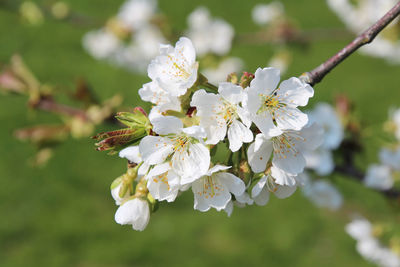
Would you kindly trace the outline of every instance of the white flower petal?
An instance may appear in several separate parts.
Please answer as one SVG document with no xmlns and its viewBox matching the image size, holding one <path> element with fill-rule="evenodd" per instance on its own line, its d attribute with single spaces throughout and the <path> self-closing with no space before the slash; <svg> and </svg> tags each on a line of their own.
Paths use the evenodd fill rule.
<svg viewBox="0 0 400 267">
<path fill-rule="evenodd" d="M 270 193 L 266 187 L 264 187 L 260 193 L 254 198 L 253 198 L 256 204 L 260 206 L 263 206 L 267 204 L 269 200 L 270 194 Z"/>
<path fill-rule="evenodd" d="M 223 82 L 219 83 L 218 91 L 221 96 L 226 100 L 232 104 L 239 104 L 243 99 L 243 95 L 244 91 L 243 88 L 237 85 L 233 84 L 229 82 Z"/>
<path fill-rule="evenodd" d="M 275 152 L 274 150 L 274 156 L 272 161 L 272 165 L 292 175 L 296 175 L 299 173 L 303 172 L 306 162 L 302 154 L 301 153 L 295 154 L 291 152 L 286 153 L 283 155 Z"/>
<path fill-rule="evenodd" d="M 282 129 L 286 129 L 301 130 L 303 126 L 307 124 L 308 120 L 308 116 L 295 107 L 287 106 L 286 107 L 278 109 L 275 112 L 275 118 L 278 126 Z"/>
<path fill-rule="evenodd" d="M 276 191 L 274 193 L 275 196 L 281 199 L 283 199 L 289 197 L 296 191 L 297 187 L 298 186 L 278 186 Z"/>
<path fill-rule="evenodd" d="M 255 150 L 255 143 L 252 143 L 249 147 L 247 152 L 248 158 L 248 162 L 253 172 L 258 173 L 262 172 L 266 169 L 266 165 L 269 159 L 270 159 L 271 153 L 273 149 L 272 144 L 272 142 L 263 142 L 261 146 L 260 146 L 258 150 Z"/>
<path fill-rule="evenodd" d="M 268 137 L 272 137 L 280 135 L 283 131 L 277 127 L 273 122 L 271 115 L 268 113 L 264 112 L 264 113 L 253 116 L 252 119 L 254 123 L 262 133 Z"/>
<path fill-rule="evenodd" d="M 230 126 L 228 130 L 229 149 L 233 152 L 234 152 L 238 151 L 241 147 L 243 143 L 248 143 L 252 141 L 253 139 L 253 135 L 251 130 L 245 126 L 239 121 L 238 120 L 234 120 Z"/>
<path fill-rule="evenodd" d="M 135 198 L 126 202 L 119 207 L 115 215 L 115 221 L 121 225 L 132 224 L 133 230 L 143 231 L 147 225 L 149 221 L 150 217 L 150 210 L 148 202 L 139 198 Z"/>
<path fill-rule="evenodd" d="M 308 84 L 304 83 L 299 79 L 295 77 L 293 77 L 289 79 L 284 81 L 280 84 L 278 94 L 283 96 L 284 98 L 284 102 L 291 105 L 299 106 L 303 106 L 307 105 L 309 98 L 313 97 L 314 93 L 314 91 L 312 87 Z"/>
<path fill-rule="evenodd" d="M 231 166 L 217 165 L 215 165 L 215 166 L 209 169 L 207 173 L 207 176 L 211 176 L 212 174 L 217 172 L 220 171 L 226 170 L 230 168 L 231 168 Z"/>
<path fill-rule="evenodd" d="M 292 187 L 296 185 L 296 180 L 294 176 L 287 173 L 280 169 L 275 166 L 272 166 L 271 169 L 271 175 L 275 180 L 276 183 L 280 185 L 285 185 L 290 186 Z"/>
<path fill-rule="evenodd" d="M 153 131 L 161 135 L 175 134 L 179 133 L 182 129 L 183 128 L 183 124 L 181 120 L 175 117 L 171 116 L 161 116 L 159 117 L 153 118 L 152 117 L 151 122 L 153 126 Z"/>
<path fill-rule="evenodd" d="M 261 193 L 267 182 L 267 179 L 268 177 L 264 175 L 253 187 L 251 193 L 251 195 L 253 199 L 255 198 Z"/>
<path fill-rule="evenodd" d="M 239 204 L 244 204 L 251 205 L 255 202 L 254 201 L 249 195 L 247 192 L 245 192 L 241 195 L 235 195 L 236 202 L 241 203 Z"/>
<path fill-rule="evenodd" d="M 258 92 L 268 94 L 272 92 L 277 86 L 280 80 L 280 73 L 279 69 L 271 68 L 258 68 L 255 73 L 255 78 L 251 81 L 250 86 L 252 88 L 256 88 Z"/>
<path fill-rule="evenodd" d="M 229 189 L 229 191 L 235 195 L 241 195 L 244 193 L 245 189 L 245 185 L 243 181 L 238 177 L 230 173 L 224 172 L 220 172 L 215 174 L 215 178 L 216 176 L 220 181 L 222 183 Z"/>
<path fill-rule="evenodd" d="M 211 206 L 219 211 L 225 208 L 231 199 L 231 195 L 227 187 L 222 183 L 214 175 L 210 177 L 206 176 L 201 178 L 193 182 L 192 188 L 195 198 L 195 209 L 203 211 L 208 210 Z"/>
<path fill-rule="evenodd" d="M 181 178 L 181 182 L 183 185 L 192 182 L 202 176 L 206 174 L 209 168 L 210 162 L 210 151 L 202 144 L 198 143 L 196 144 L 190 144 L 187 151 L 186 150 L 181 152 L 176 151 L 173 156 L 171 160 L 173 169 Z"/>
<path fill-rule="evenodd" d="M 234 205 L 233 206 L 233 202 L 231 199 L 230 203 L 229 201 L 224 210 L 227 214 L 229 218 L 230 217 L 233 211 Z"/>
<path fill-rule="evenodd" d="M 131 162 L 138 164 L 142 162 L 143 161 L 140 155 L 139 148 L 139 146 L 131 146 L 124 149 L 119 152 L 119 157 L 128 159 Z"/>
<path fill-rule="evenodd" d="M 173 147 L 172 143 L 168 138 L 157 136 L 145 136 L 141 141 L 139 145 L 139 149 L 143 159 L 146 163 L 151 165 L 158 164 L 164 162 L 169 155 L 173 152 Z"/>
<path fill-rule="evenodd" d="M 181 129 L 183 130 L 181 131 L 187 134 L 187 135 L 195 138 L 200 140 L 206 138 L 206 133 L 203 127 L 198 126 L 194 125 L 196 126 L 193 126 Z"/>
</svg>

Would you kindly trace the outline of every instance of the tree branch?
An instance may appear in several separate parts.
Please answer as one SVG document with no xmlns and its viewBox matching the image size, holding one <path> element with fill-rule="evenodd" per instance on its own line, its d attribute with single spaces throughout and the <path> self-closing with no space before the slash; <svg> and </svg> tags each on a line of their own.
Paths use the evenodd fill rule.
<svg viewBox="0 0 400 267">
<path fill-rule="evenodd" d="M 350 43 L 336 54 L 332 57 L 314 69 L 302 75 L 301 78 L 307 83 L 313 86 L 321 81 L 328 73 L 345 59 L 359 48 L 367 44 L 372 42 L 377 35 L 379 33 L 391 22 L 400 14 L 400 0 L 398 3 L 373 25 L 356 38 Z"/>
<path fill-rule="evenodd" d="M 89 120 L 85 111 L 81 109 L 79 109 L 65 105 L 58 103 L 51 97 L 41 97 L 36 103 L 32 103 L 31 106 L 34 108 L 59 114 L 74 117 L 79 117 L 85 121 Z"/>
<path fill-rule="evenodd" d="M 365 175 L 364 173 L 353 166 L 351 165 L 346 166 L 342 165 L 343 166 L 336 166 L 334 170 L 334 172 L 345 175 L 348 177 L 358 181 L 362 183 L 364 179 Z M 376 189 L 374 190 L 381 193 L 385 196 L 389 198 L 400 198 L 400 191 L 396 190 L 392 188 L 393 189 L 382 190 Z"/>
</svg>

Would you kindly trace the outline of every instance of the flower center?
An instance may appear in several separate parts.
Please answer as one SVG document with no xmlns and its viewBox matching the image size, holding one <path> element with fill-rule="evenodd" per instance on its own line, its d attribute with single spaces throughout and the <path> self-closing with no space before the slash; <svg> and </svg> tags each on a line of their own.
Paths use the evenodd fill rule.
<svg viewBox="0 0 400 267">
<path fill-rule="evenodd" d="M 188 79 L 190 76 L 190 74 L 188 70 L 188 65 L 189 65 L 187 61 L 183 56 L 182 51 L 177 51 L 179 56 L 181 56 L 179 58 L 175 56 L 171 55 L 168 55 L 168 61 L 172 66 L 171 71 L 170 69 L 169 74 L 178 78 Z"/>
<path fill-rule="evenodd" d="M 170 185 L 169 187 L 167 176 L 168 172 L 166 172 L 162 174 L 157 176 L 153 177 L 153 181 L 156 183 L 160 183 L 158 182 L 164 183 L 167 187 L 169 191 L 170 189 Z"/>
<path fill-rule="evenodd" d="M 189 137 L 186 135 L 178 135 L 171 139 L 174 144 L 174 151 L 176 151 L 181 152 L 185 150 L 187 145 L 190 141 L 190 137 Z"/>
<path fill-rule="evenodd" d="M 288 133 L 284 133 L 279 136 L 271 138 L 272 142 L 274 151 L 274 155 L 285 159 L 287 158 L 287 154 L 291 154 L 296 157 L 299 153 L 299 152 L 296 146 L 296 141 L 305 141 L 305 138 L 298 134 L 299 133 L 293 132 Z"/>
<path fill-rule="evenodd" d="M 224 108 L 220 113 L 220 114 L 224 119 L 226 122 L 228 126 L 233 122 L 233 120 L 237 119 L 237 108 L 229 103 L 224 103 Z"/>
<path fill-rule="evenodd" d="M 203 190 L 197 193 L 200 196 L 202 196 L 207 199 L 208 198 L 212 198 L 215 196 L 219 196 L 222 191 L 224 190 L 220 183 L 219 183 L 218 179 L 215 179 L 212 174 L 212 176 L 208 176 L 204 178 L 203 179 Z"/>
<path fill-rule="evenodd" d="M 275 193 L 278 189 L 278 187 L 276 183 L 275 184 L 275 179 L 270 175 L 269 174 L 267 180 L 266 184 L 267 188 L 270 192 Z"/>
<path fill-rule="evenodd" d="M 279 91 L 279 88 L 275 89 L 270 95 L 260 94 L 261 106 L 257 112 L 257 114 L 261 114 L 265 112 L 267 112 L 271 114 L 274 121 L 276 116 L 277 116 L 276 111 L 283 107 L 287 106 L 286 105 L 280 101 L 280 95 L 277 94 L 277 91 Z"/>
</svg>

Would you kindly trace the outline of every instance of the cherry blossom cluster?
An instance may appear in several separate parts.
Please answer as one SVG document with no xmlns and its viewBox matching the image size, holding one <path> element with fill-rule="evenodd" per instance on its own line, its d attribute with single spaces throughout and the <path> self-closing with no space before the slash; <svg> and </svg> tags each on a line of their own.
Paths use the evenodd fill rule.
<svg viewBox="0 0 400 267">
<path fill-rule="evenodd" d="M 372 164 L 368 167 L 366 175 L 364 179 L 364 184 L 369 187 L 381 190 L 386 190 L 391 189 L 394 185 L 395 181 L 394 177 L 400 173 L 400 108 L 391 112 L 391 116 L 390 121 L 386 123 L 388 130 L 396 137 L 396 141 L 385 147 L 380 150 L 379 154 L 380 164 Z"/>
<path fill-rule="evenodd" d="M 358 34 L 365 30 L 365 25 L 371 25 L 377 21 L 398 2 L 395 0 L 362 0 L 358 1 L 344 0 L 327 0 L 327 2 L 330 7 L 338 16 L 350 30 L 356 34 Z M 371 56 L 383 58 L 392 63 L 396 64 L 400 64 L 400 32 L 398 31 L 399 19 L 397 18 L 394 22 L 389 25 L 383 32 L 375 38 L 374 42 L 367 46 L 361 48 L 360 52 Z"/>
<path fill-rule="evenodd" d="M 280 70 L 270 67 L 258 68 L 254 74 L 246 73 L 239 79 L 235 74 L 229 75 L 226 82 L 220 82 L 217 86 L 209 83 L 204 75 L 198 72 L 199 65 L 196 59 L 196 51 L 190 39 L 182 36 L 174 47 L 170 45 L 160 45 L 159 55 L 152 60 L 148 67 L 148 75 L 151 80 L 138 91 L 143 101 L 151 102 L 153 106 L 148 116 L 144 117 L 144 111 L 138 115 L 120 115 L 116 117 L 132 128 L 123 131 L 123 140 L 129 139 L 135 144 L 125 148 L 119 152 L 120 157 L 128 159 L 129 167 L 127 173 L 115 180 L 110 189 L 118 207 L 115 217 L 118 224 L 131 224 L 135 230 L 143 230 L 148 223 L 151 212 L 155 210 L 158 201 L 173 202 L 183 191 L 192 190 L 194 197 L 194 209 L 204 212 L 211 208 L 231 214 L 235 205 L 240 207 L 253 204 L 266 205 L 272 193 L 279 198 L 290 197 L 303 182 L 303 171 L 307 164 L 306 157 L 324 143 L 324 130 L 319 124 L 310 120 L 308 114 L 302 112 L 299 108 L 307 105 L 309 99 L 314 93 L 313 88 L 295 77 L 280 82 Z M 115 144 L 115 133 L 106 135 L 112 137 Z M 138 136 L 138 132 L 147 134 Z"/>
<path fill-rule="evenodd" d="M 400 258 L 398 254 L 394 252 L 392 248 L 383 246 L 377 237 L 377 236 L 381 235 L 382 230 L 377 226 L 371 224 L 367 219 L 362 218 L 358 218 L 352 220 L 346 227 L 346 232 L 353 238 L 357 241 L 356 246 L 357 251 L 362 257 L 371 262 L 380 266 L 389 267 L 393 267 L 400 266 Z"/>
</svg>

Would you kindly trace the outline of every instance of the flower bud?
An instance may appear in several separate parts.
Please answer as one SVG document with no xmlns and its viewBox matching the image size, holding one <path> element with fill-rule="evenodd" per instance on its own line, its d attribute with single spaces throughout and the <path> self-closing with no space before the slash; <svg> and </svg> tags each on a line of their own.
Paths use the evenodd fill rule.
<svg viewBox="0 0 400 267">
<path fill-rule="evenodd" d="M 244 72 L 241 78 L 240 79 L 240 83 L 239 85 L 243 88 L 247 88 L 250 84 L 253 79 L 254 79 L 255 75 L 253 74 L 248 72 Z"/>
<path fill-rule="evenodd" d="M 232 73 L 230 73 L 227 77 L 227 82 L 230 82 L 234 84 L 238 84 L 239 80 L 239 79 L 236 73 L 234 72 Z"/>
<path fill-rule="evenodd" d="M 243 181 L 246 184 L 248 184 L 251 178 L 252 174 L 252 172 L 248 163 L 246 160 L 242 160 L 239 165 L 239 176 Z"/>
<path fill-rule="evenodd" d="M 122 225 L 131 224 L 134 230 L 143 231 L 146 227 L 149 221 L 150 217 L 150 209 L 148 201 L 140 198 L 133 198 L 123 203 L 118 209 L 115 215 L 115 221 Z"/>
<path fill-rule="evenodd" d="M 55 3 L 54 3 L 51 8 L 51 12 L 53 16 L 57 19 L 64 19 L 70 14 L 70 10 L 69 5 L 64 2 L 60 1 Z"/>
<path fill-rule="evenodd" d="M 150 205 L 151 211 L 154 212 L 158 209 L 159 205 L 158 206 L 158 201 L 155 199 L 154 198 L 149 192 L 147 195 L 147 199 Z"/>
<path fill-rule="evenodd" d="M 38 6 L 34 2 L 30 1 L 26 1 L 21 4 L 19 11 L 23 19 L 27 21 L 29 24 L 34 25 L 39 25 L 43 23 L 44 19 L 43 13 L 42 12 Z"/>
</svg>

